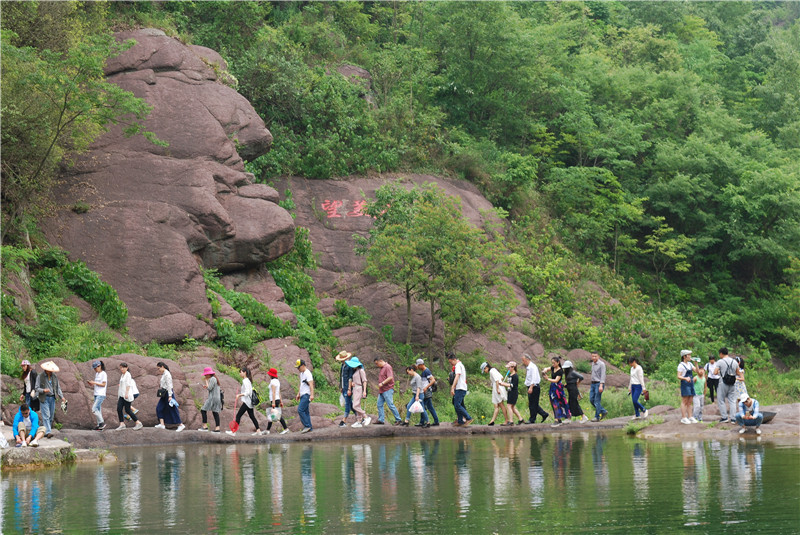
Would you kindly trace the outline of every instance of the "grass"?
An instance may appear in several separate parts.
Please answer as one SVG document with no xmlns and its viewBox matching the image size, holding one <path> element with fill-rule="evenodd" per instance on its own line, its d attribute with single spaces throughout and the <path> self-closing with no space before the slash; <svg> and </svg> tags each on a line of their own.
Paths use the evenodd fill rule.
<svg viewBox="0 0 800 535">
<path fill-rule="evenodd" d="M 659 416 L 655 416 L 644 419 L 632 420 L 624 427 L 625 432 L 629 435 L 635 435 L 643 429 L 650 426 L 660 424 L 664 422 L 663 418 Z"/>
</svg>

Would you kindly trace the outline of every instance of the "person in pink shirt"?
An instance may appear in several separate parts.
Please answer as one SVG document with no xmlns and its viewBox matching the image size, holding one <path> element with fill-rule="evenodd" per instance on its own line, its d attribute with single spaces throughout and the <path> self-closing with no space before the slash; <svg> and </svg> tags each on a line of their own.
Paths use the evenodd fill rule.
<svg viewBox="0 0 800 535">
<path fill-rule="evenodd" d="M 399 412 L 393 402 L 394 384 L 393 368 L 382 357 L 375 357 L 374 362 L 379 369 L 378 385 L 379 393 L 377 400 L 378 419 L 375 425 L 383 425 L 385 422 L 384 404 L 386 404 L 394 417 L 395 420 L 394 425 L 400 425 L 402 421 Z"/>
</svg>

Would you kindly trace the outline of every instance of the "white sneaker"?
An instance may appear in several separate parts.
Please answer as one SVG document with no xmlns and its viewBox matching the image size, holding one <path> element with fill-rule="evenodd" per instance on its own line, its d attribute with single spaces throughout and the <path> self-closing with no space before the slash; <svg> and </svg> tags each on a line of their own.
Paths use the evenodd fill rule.
<svg viewBox="0 0 800 535">
<path fill-rule="evenodd" d="M 649 413 L 649 411 L 647 410 L 645 410 L 643 417 L 646 418 L 648 417 Z"/>
<path fill-rule="evenodd" d="M 588 422 L 589 420 L 587 416 L 583 415 L 581 421 L 582 422 Z"/>
<path fill-rule="evenodd" d="M 165 425 L 161 424 L 157 424 L 153 427 L 156 429 L 165 429 Z"/>
<path fill-rule="evenodd" d="M 691 423 L 689 419 L 685 418 L 682 418 L 681 421 L 681 423 L 685 424 L 689 424 Z"/>
<path fill-rule="evenodd" d="M 120 423 L 116 430 L 119 430 L 126 429 L 126 425 L 124 423 Z"/>
<path fill-rule="evenodd" d="M 689 418 L 689 419 L 692 424 L 699 423 L 699 422 L 700 421 L 693 417 Z"/>
<path fill-rule="evenodd" d="M 745 428 L 743 427 L 739 430 L 739 434 L 744 434 L 745 432 Z"/>
<path fill-rule="evenodd" d="M 253 433 L 252 432 L 252 436 L 261 436 L 262 434 L 263 433 L 259 430 L 258 430 Z"/>
<path fill-rule="evenodd" d="M 563 424 L 567 424 L 571 423 L 571 419 L 567 419 L 563 421 Z"/>
<path fill-rule="evenodd" d="M 287 428 L 285 429 L 284 430 L 279 433 L 281 434 L 285 434 L 289 432 L 289 429 Z"/>
<path fill-rule="evenodd" d="M 35 439 L 31 441 L 29 445 L 30 447 L 34 447 L 34 448 L 39 446 L 39 444 L 37 439 Z"/>
<path fill-rule="evenodd" d="M 756 433 L 757 435 L 761 435 L 762 433 L 763 432 L 759 429 L 761 428 L 756 428 Z"/>
<path fill-rule="evenodd" d="M 141 421 L 137 421 L 137 422 L 133 429 L 135 430 L 139 430 L 143 428 L 144 427 Z"/>
<path fill-rule="evenodd" d="M 236 435 L 237 434 L 229 430 L 228 430 L 226 431 L 225 432 L 225 433 L 231 436 L 235 437 Z"/>
<path fill-rule="evenodd" d="M 268 435 L 270 434 L 270 430 L 264 430 L 260 432 L 262 433 L 260 434 L 264 435 Z"/>
<path fill-rule="evenodd" d="M 176 430 L 176 432 L 180 432 L 184 430 L 185 429 L 185 425 L 184 424 L 180 424 Z"/>
<path fill-rule="evenodd" d="M 372 420 L 371 417 L 366 417 L 363 422 L 363 426 L 365 427 L 369 425 L 370 424 Z"/>
<path fill-rule="evenodd" d="M 198 429 L 198 431 L 203 432 L 208 432 L 209 430 L 208 428 L 202 427 Z"/>
<path fill-rule="evenodd" d="M 360 428 L 362 427 L 362 423 L 360 422 L 356 422 L 350 426 L 353 428 Z"/>
<path fill-rule="evenodd" d="M 635 414 L 632 418 L 631 416 L 631 420 L 635 420 L 639 419 L 639 416 L 635 416 Z"/>
</svg>

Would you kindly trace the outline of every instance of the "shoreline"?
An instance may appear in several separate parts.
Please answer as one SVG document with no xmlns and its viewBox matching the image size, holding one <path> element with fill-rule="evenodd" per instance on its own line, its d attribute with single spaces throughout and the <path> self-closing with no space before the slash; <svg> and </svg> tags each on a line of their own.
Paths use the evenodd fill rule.
<svg viewBox="0 0 800 535">
<path fill-rule="evenodd" d="M 43 439 L 39 448 L 16 448 L 12 445 L 2 451 L 2 470 L 48 468 L 59 464 L 75 462 L 115 462 L 114 449 L 122 447 L 165 446 L 188 444 L 239 444 L 305 443 L 363 440 L 490 437 L 499 436 L 543 436 L 570 433 L 622 432 L 631 421 L 631 416 L 623 416 L 596 422 L 574 422 L 553 428 L 551 419 L 544 423 L 507 426 L 471 425 L 467 427 L 456 427 L 448 422 L 436 427 L 427 428 L 372 425 L 360 428 L 329 426 L 306 433 L 292 432 L 282 435 L 278 432 L 253 437 L 246 422 L 235 438 L 222 431 L 218 433 L 187 430 L 180 433 L 149 427 L 136 431 L 131 428 L 123 430 L 108 429 L 102 432 L 77 429 L 62 429 L 51 439 Z M 649 420 L 662 419 L 662 423 L 652 423 L 635 434 L 637 438 L 656 441 L 751 440 L 800 446 L 800 403 L 763 408 L 778 413 L 774 421 L 762 426 L 763 435 L 757 435 L 751 430 L 740 436 L 737 425 L 718 423 L 715 415 L 708 415 L 709 421 L 688 425 L 680 423 L 680 411 L 674 407 L 658 406 L 649 410 Z M 4 436 L 11 442 L 11 428 L 3 425 Z"/>
</svg>

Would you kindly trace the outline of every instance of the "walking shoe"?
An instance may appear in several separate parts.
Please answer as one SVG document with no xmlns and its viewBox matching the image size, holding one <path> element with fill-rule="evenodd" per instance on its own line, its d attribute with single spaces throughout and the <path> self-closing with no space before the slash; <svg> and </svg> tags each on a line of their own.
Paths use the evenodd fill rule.
<svg viewBox="0 0 800 535">
<path fill-rule="evenodd" d="M 431 426 L 438 426 L 441 424 L 438 422 L 434 422 L 436 423 L 431 424 Z"/>
<path fill-rule="evenodd" d="M 306 427 L 301 430 L 301 433 L 307 433 L 312 431 L 312 428 L 308 427 Z"/>
<path fill-rule="evenodd" d="M 635 415 L 632 418 L 631 416 L 631 420 L 636 420 L 640 418 L 639 416 Z M 687 421 L 687 422 L 684 423 L 691 423 Z"/>
<path fill-rule="evenodd" d="M 691 423 L 689 419 L 685 418 L 683 418 L 679 421 L 684 424 L 689 424 Z"/>
<path fill-rule="evenodd" d="M 98 432 L 99 431 L 102 431 L 106 429 L 106 424 L 104 423 L 97 427 Z"/>
<path fill-rule="evenodd" d="M 552 424 L 551 425 L 552 428 L 556 428 L 562 425 L 562 422 L 557 420 L 556 423 Z"/>
<path fill-rule="evenodd" d="M 197 430 L 197 431 L 204 432 L 209 432 L 209 429 L 205 427 L 202 427 Z"/>
<path fill-rule="evenodd" d="M 36 439 L 35 439 L 31 441 L 29 445 L 30 446 L 35 448 L 39 446 L 38 440 Z"/>
<path fill-rule="evenodd" d="M 541 423 L 544 423 L 550 416 L 550 414 L 549 413 L 545 413 L 541 420 Z"/>
<path fill-rule="evenodd" d="M 431 424 L 427 423 L 422 426 L 424 428 L 430 428 L 431 426 Z"/>
<path fill-rule="evenodd" d="M 689 419 L 692 424 L 698 423 L 699 421 L 693 417 L 690 417 Z"/>
<path fill-rule="evenodd" d="M 363 426 L 365 427 L 369 425 L 372 421 L 371 417 L 367 416 L 362 422 Z"/>
<path fill-rule="evenodd" d="M 126 429 L 126 427 L 125 423 L 120 423 L 118 427 L 115 429 L 119 430 Z"/>
<path fill-rule="evenodd" d="M 342 428 L 347 426 L 345 422 L 343 421 L 342 420 L 339 424 L 339 427 Z"/>
<path fill-rule="evenodd" d="M 164 424 L 157 424 L 153 427 L 156 429 L 166 429 Z"/>
<path fill-rule="evenodd" d="M 261 436 L 262 434 L 262 432 L 260 430 L 256 430 L 253 434 L 252 432 L 252 436 Z"/>
<path fill-rule="evenodd" d="M 762 433 L 763 432 L 759 429 L 761 428 L 756 428 L 756 433 L 757 435 L 761 435 Z"/>
<path fill-rule="evenodd" d="M 729 419 L 725 418 L 720 418 L 719 421 L 719 423 L 725 423 L 730 421 Z"/>
<path fill-rule="evenodd" d="M 569 418 L 563 421 L 563 422 L 566 426 L 566 424 L 570 424 L 571 422 L 571 418 Z"/>
<path fill-rule="evenodd" d="M 467 426 L 474 422 L 474 419 L 468 419 L 470 420 L 466 420 L 463 425 L 466 426 Z"/>
<path fill-rule="evenodd" d="M 495 422 L 493 421 L 491 421 L 486 425 L 490 426 L 494 426 L 495 424 Z"/>
<path fill-rule="evenodd" d="M 236 435 L 236 433 L 232 431 L 228 430 L 226 430 L 225 433 L 231 436 L 235 437 Z"/>
<path fill-rule="evenodd" d="M 176 430 L 176 432 L 180 432 L 184 430 L 185 429 L 185 425 L 181 423 Z"/>
<path fill-rule="evenodd" d="M 649 410 L 645 410 L 643 417 L 646 418 L 649 416 Z"/>
<path fill-rule="evenodd" d="M 362 427 L 362 423 L 359 421 L 356 422 L 350 426 L 353 428 L 360 428 Z"/>
<path fill-rule="evenodd" d="M 409 425 L 410 424 L 406 421 L 402 421 L 399 425 L 401 426 L 408 427 Z"/>
<path fill-rule="evenodd" d="M 589 421 L 594 422 L 599 422 L 600 420 L 600 418 L 596 417 Z"/>
<path fill-rule="evenodd" d="M 745 429 L 743 426 L 741 429 L 740 427 L 739 434 L 743 434 L 745 433 Z"/>
<path fill-rule="evenodd" d="M 23 443 L 16 443 L 15 446 L 17 448 L 23 447 Z"/>
<path fill-rule="evenodd" d="M 415 427 L 424 427 L 424 424 L 421 422 L 417 424 L 415 424 Z"/>
<path fill-rule="evenodd" d="M 589 421 L 588 417 L 587 417 L 584 415 L 582 415 L 581 420 L 581 422 L 587 422 Z M 646 416 L 646 413 L 645 414 Z"/>
<path fill-rule="evenodd" d="M 289 429 L 287 428 L 285 429 L 284 430 L 280 432 L 280 434 L 284 434 L 289 433 Z"/>
<path fill-rule="evenodd" d="M 523 425 L 525 422 L 523 420 L 519 420 L 517 423 L 517 425 Z"/>
<path fill-rule="evenodd" d="M 598 421 L 603 420 L 609 412 L 605 411 L 600 414 L 599 419 Z"/>
<path fill-rule="evenodd" d="M 49 439 L 53 437 L 53 433 L 51 432 L 49 432 L 45 434 L 45 437 Z"/>
<path fill-rule="evenodd" d="M 451 425 L 454 427 L 461 427 L 465 425 L 464 423 L 457 422 L 453 422 Z"/>
<path fill-rule="evenodd" d="M 136 424 L 133 429 L 135 430 L 139 430 L 143 428 L 144 427 L 141 421 L 137 421 Z"/>
<path fill-rule="evenodd" d="M 270 434 L 270 430 L 262 430 L 261 433 L 263 435 L 268 435 Z"/>
<path fill-rule="evenodd" d="M 402 425 L 402 420 L 397 420 L 391 425 L 395 426 L 399 426 Z"/>
<path fill-rule="evenodd" d="M 218 428 L 213 430 L 210 432 L 216 433 L 220 433 L 220 429 L 219 430 Z"/>
<path fill-rule="evenodd" d="M 381 420 L 377 420 L 375 423 L 375 425 L 383 425 L 386 424 L 382 421 Z"/>
</svg>

